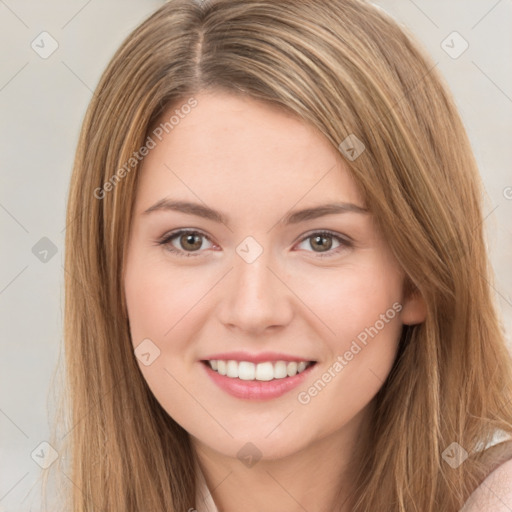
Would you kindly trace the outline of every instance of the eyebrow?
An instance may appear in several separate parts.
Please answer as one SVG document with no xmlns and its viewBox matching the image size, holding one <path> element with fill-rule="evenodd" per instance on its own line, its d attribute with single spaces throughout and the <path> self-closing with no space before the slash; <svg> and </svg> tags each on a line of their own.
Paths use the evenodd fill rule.
<svg viewBox="0 0 512 512">
<path fill-rule="evenodd" d="M 317 206 L 300 210 L 293 211 L 287 214 L 281 219 L 280 223 L 286 225 L 295 224 L 328 215 L 346 213 L 350 212 L 355 213 L 368 213 L 368 209 L 352 203 L 342 202 L 337 202 Z M 159 201 L 142 213 L 145 215 L 157 211 L 175 211 L 187 214 L 194 215 L 223 224 L 229 225 L 229 217 L 218 211 L 201 204 L 185 201 L 175 201 L 165 198 Z"/>
</svg>

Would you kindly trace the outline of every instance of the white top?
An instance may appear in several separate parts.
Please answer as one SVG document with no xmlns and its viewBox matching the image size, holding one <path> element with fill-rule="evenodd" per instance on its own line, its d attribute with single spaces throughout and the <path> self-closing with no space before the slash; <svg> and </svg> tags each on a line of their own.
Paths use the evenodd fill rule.
<svg viewBox="0 0 512 512">
<path fill-rule="evenodd" d="M 195 507 L 197 512 L 219 512 L 214 502 L 211 494 L 207 486 L 203 473 L 200 468 L 196 462 L 196 481 L 197 483 L 196 488 Z"/>
</svg>

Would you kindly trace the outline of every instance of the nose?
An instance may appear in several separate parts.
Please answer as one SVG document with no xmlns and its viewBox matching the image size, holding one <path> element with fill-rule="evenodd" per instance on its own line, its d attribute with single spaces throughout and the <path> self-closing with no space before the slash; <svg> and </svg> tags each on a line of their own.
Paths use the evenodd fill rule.
<svg viewBox="0 0 512 512">
<path fill-rule="evenodd" d="M 223 295 L 219 309 L 219 319 L 227 328 L 253 335 L 260 335 L 268 331 L 273 331 L 290 323 L 293 314 L 292 303 L 293 294 L 286 284 L 286 277 L 282 276 L 270 259 L 265 251 L 255 261 L 248 263 L 236 255 L 234 261 L 234 268 L 229 274 L 228 279 L 221 293 Z"/>
</svg>

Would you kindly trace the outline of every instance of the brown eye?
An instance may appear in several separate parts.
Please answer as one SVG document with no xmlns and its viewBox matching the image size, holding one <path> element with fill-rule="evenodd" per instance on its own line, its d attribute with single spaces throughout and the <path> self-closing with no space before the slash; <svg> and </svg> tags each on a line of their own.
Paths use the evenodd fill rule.
<svg viewBox="0 0 512 512">
<path fill-rule="evenodd" d="M 353 246 L 352 240 L 348 237 L 325 231 L 311 233 L 302 239 L 300 244 L 308 244 L 302 249 L 313 249 L 308 251 L 315 253 L 319 257 L 329 257 L 337 255 L 340 252 Z M 333 247 L 333 241 L 336 241 L 337 245 Z"/>
<path fill-rule="evenodd" d="M 319 249 L 320 252 L 328 251 L 332 246 L 332 236 L 327 236 L 322 235 L 318 236 L 310 237 L 310 243 L 311 247 L 315 249 L 315 248 Z"/>
<path fill-rule="evenodd" d="M 202 242 L 202 235 L 194 234 L 184 234 L 179 237 L 180 245 L 186 250 L 196 251 L 201 248 Z"/>
<path fill-rule="evenodd" d="M 191 230 L 181 230 L 165 235 L 162 239 L 158 241 L 158 245 L 164 246 L 169 251 L 181 256 L 199 256 L 204 252 L 200 250 L 202 248 L 204 239 L 210 241 L 206 236 L 200 232 Z"/>
</svg>

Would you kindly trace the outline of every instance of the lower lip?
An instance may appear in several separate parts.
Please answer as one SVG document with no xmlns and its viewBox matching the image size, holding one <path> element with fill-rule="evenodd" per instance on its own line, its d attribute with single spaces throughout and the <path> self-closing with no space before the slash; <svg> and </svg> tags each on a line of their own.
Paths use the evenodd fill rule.
<svg viewBox="0 0 512 512">
<path fill-rule="evenodd" d="M 311 365 L 302 372 L 290 377 L 268 381 L 247 381 L 236 378 L 232 378 L 218 374 L 218 372 L 211 369 L 208 363 L 201 363 L 209 377 L 223 390 L 234 397 L 249 400 L 267 400 L 279 397 L 290 391 L 300 385 L 307 377 L 316 364 Z"/>
</svg>

